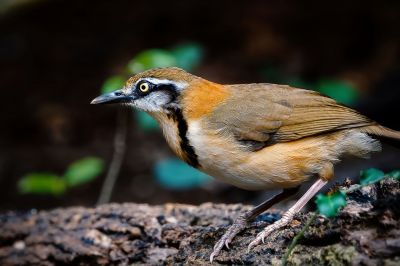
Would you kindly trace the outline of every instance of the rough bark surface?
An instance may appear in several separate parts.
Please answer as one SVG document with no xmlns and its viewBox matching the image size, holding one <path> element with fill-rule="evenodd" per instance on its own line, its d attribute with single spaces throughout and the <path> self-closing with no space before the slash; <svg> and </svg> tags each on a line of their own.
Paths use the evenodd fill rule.
<svg viewBox="0 0 400 266">
<path fill-rule="evenodd" d="M 207 203 L 199 206 L 168 204 L 160 206 L 151 206 L 144 204 L 109 204 L 94 208 L 74 207 L 49 211 L 11 212 L 0 215 L 0 265 L 29 265 L 33 264 L 46 265 L 78 264 L 120 265 L 137 264 L 158 265 L 187 264 L 198 265 L 209 264 L 208 260 L 214 244 L 238 215 L 251 206 L 214 204 Z M 400 182 L 389 179 L 378 184 L 369 186 L 351 194 L 349 203 L 336 218 L 330 220 L 319 216 L 295 249 L 288 263 L 294 265 L 400 265 Z M 223 250 L 213 263 L 221 264 L 280 265 L 280 261 L 292 239 L 300 230 L 311 213 L 297 215 L 291 226 L 276 232 L 268 238 L 266 244 L 262 244 L 247 253 L 247 245 L 262 228 L 251 226 L 233 240 L 230 250 Z M 279 218 L 280 212 L 270 212 L 259 217 L 258 224 L 267 224 Z"/>
</svg>

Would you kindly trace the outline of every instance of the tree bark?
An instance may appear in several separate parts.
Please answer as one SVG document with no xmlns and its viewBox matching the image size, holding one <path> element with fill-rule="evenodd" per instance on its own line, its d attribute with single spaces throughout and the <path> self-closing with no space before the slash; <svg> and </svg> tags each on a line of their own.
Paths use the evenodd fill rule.
<svg viewBox="0 0 400 266">
<path fill-rule="evenodd" d="M 183 264 L 202 265 L 207 264 L 214 244 L 232 222 L 242 211 L 250 209 L 251 206 L 206 203 L 199 206 L 168 204 L 157 206 L 129 203 L 125 204 L 108 204 L 93 208 L 74 207 L 49 211 L 11 212 L 0 214 L 0 265 L 29 265 L 33 264 L 46 265 L 72 264 L 89 265 L 119 265 L 140 264 L 155 265 L 164 264 L 168 265 Z M 337 217 L 330 219 L 318 217 L 294 250 L 289 260 L 289 265 L 361 265 L 400 265 L 400 182 L 389 178 L 378 184 L 368 186 L 350 194 L 348 204 Z M 312 213 L 299 213 L 287 228 L 276 232 L 267 239 L 266 243 L 258 246 L 247 254 L 247 245 L 263 227 L 250 226 L 233 240 L 230 250 L 224 249 L 219 256 L 215 258 L 215 264 L 280 265 L 281 259 L 292 239 L 300 230 Z M 265 225 L 279 218 L 281 213 L 275 210 L 259 216 L 257 223 Z"/>
</svg>

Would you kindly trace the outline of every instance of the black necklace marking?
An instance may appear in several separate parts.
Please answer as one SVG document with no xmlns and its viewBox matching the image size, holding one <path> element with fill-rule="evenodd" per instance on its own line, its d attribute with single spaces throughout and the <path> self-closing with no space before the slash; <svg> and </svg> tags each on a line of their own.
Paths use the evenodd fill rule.
<svg viewBox="0 0 400 266">
<path fill-rule="evenodd" d="M 167 108 L 169 112 L 168 117 L 169 119 L 173 119 L 176 123 L 177 121 L 178 132 L 180 139 L 180 147 L 185 155 L 185 161 L 193 167 L 197 168 L 200 166 L 197 155 L 194 150 L 193 146 L 190 143 L 187 137 L 188 125 L 182 114 L 182 110 L 178 108 L 171 107 Z M 166 84 L 162 85 L 154 86 L 153 91 L 166 91 L 171 96 L 170 103 L 176 103 L 177 97 L 178 99 L 179 94 L 177 90 L 174 85 L 170 84 Z"/>
<path fill-rule="evenodd" d="M 171 109 L 173 108 L 169 109 L 170 113 L 168 116 L 170 118 L 177 122 L 178 129 L 178 133 L 180 137 L 180 146 L 182 150 L 186 156 L 186 162 L 193 167 L 197 168 L 200 167 L 199 160 L 198 162 L 198 157 L 193 147 L 190 143 L 187 137 L 188 125 L 186 121 L 183 117 L 181 109 Z"/>
</svg>

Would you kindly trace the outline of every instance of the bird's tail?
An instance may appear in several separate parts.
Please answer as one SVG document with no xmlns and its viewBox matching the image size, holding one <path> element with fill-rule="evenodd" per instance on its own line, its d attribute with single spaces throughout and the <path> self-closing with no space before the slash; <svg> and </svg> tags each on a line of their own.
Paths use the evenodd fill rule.
<svg viewBox="0 0 400 266">
<path fill-rule="evenodd" d="M 374 125 L 365 127 L 363 131 L 369 134 L 377 137 L 382 140 L 382 141 L 387 143 L 398 148 L 400 148 L 400 131 L 392 130 L 392 129 L 376 124 L 378 125 Z"/>
</svg>

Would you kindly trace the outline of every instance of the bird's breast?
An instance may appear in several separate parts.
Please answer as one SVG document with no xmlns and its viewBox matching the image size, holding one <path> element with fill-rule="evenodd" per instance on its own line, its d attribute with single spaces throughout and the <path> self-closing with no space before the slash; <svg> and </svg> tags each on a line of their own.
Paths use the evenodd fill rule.
<svg viewBox="0 0 400 266">
<path fill-rule="evenodd" d="M 227 136 L 223 136 L 216 132 L 205 128 L 200 120 L 188 122 L 188 140 L 193 147 L 198 159 L 201 170 L 214 177 L 224 182 L 229 183 L 238 187 L 250 190 L 257 190 L 265 188 L 265 182 L 257 178 L 252 177 L 249 170 L 246 166 L 246 162 L 248 158 L 248 154 L 241 149 L 238 143 Z"/>
</svg>

